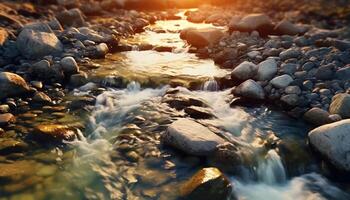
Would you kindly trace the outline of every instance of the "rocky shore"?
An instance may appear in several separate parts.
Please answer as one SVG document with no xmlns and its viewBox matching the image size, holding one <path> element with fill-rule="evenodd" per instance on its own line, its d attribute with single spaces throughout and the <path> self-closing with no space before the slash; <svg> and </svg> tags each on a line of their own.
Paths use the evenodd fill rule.
<svg viewBox="0 0 350 200">
<path fill-rule="evenodd" d="M 10 171 L 6 173 L 0 172 L 0 180 L 13 179 L 15 175 L 26 177 L 32 163 L 20 160 L 26 156 L 45 162 L 56 162 L 45 158 L 33 156 L 33 152 L 43 147 L 51 148 L 64 147 L 65 143 L 83 139 L 82 131 L 93 128 L 86 123 L 95 105 L 111 103 L 99 95 L 111 88 L 124 88 L 131 81 L 117 75 L 99 78 L 93 75 L 95 69 L 102 67 L 96 61 L 114 53 L 135 50 L 153 50 L 157 52 L 172 52 L 175 48 L 148 44 L 130 44 L 127 39 L 145 31 L 146 27 L 160 20 L 179 20 L 178 9 L 156 10 L 130 10 L 140 6 L 135 2 L 105 0 L 101 1 L 70 1 L 58 0 L 53 2 L 39 1 L 29 2 L 5 1 L 0 3 L 0 171 Z M 350 172 L 349 148 L 350 112 L 350 51 L 348 6 L 340 9 L 344 2 L 340 1 L 334 13 L 320 12 L 315 16 L 310 14 L 321 8 L 311 4 L 304 10 L 287 12 L 288 3 L 281 3 L 278 10 L 270 11 L 273 1 L 263 5 L 257 4 L 255 8 L 247 7 L 240 0 L 236 5 L 224 7 L 216 6 L 202 6 L 195 10 L 190 10 L 185 13 L 189 22 L 212 24 L 216 27 L 199 29 L 192 28 L 179 31 L 179 37 L 188 43 L 188 53 L 193 53 L 200 59 L 211 59 L 219 66 L 230 71 L 226 77 L 214 77 L 218 85 L 215 90 L 231 89 L 228 103 L 233 108 L 266 105 L 277 107 L 293 118 L 305 120 L 313 128 L 308 135 L 309 145 L 339 171 L 346 174 Z M 217 126 L 209 124 L 205 120 L 216 118 L 212 108 L 203 99 L 189 95 L 177 88 L 169 88 L 160 98 L 160 104 L 166 116 L 149 114 L 149 119 L 138 116 L 132 118 L 130 124 L 124 126 L 112 140 L 115 153 L 112 161 L 124 166 L 120 181 L 107 176 L 103 180 L 107 182 L 115 181 L 119 184 L 132 184 L 137 175 L 148 186 L 156 187 L 172 180 L 175 166 L 188 162 L 194 165 L 203 161 L 211 168 L 203 168 L 178 189 L 184 199 L 236 199 L 232 185 L 224 173 L 233 174 L 242 173 L 242 167 L 254 171 L 261 155 L 275 155 L 269 151 L 284 146 L 279 138 L 272 133 L 255 146 L 231 134 Z M 160 162 L 163 170 L 173 170 L 169 175 L 148 179 L 135 172 L 144 165 L 156 165 Z M 7 194 L 25 189 L 57 171 L 55 165 L 41 170 L 40 180 L 28 180 L 28 184 L 0 189 Z M 137 193 L 151 199 L 157 196 L 152 189 L 145 191 L 137 187 Z M 116 194 L 115 199 L 130 195 L 123 186 L 115 184 L 117 188 L 129 194 Z M 143 160 L 147 158 L 162 158 L 162 161 Z M 156 177 L 157 170 L 145 171 Z M 184 155 L 181 162 L 173 155 Z M 164 195 L 155 199 L 167 199 Z M 152 30 L 161 33 L 167 30 Z M 51 150 L 56 154 L 59 150 Z"/>
</svg>

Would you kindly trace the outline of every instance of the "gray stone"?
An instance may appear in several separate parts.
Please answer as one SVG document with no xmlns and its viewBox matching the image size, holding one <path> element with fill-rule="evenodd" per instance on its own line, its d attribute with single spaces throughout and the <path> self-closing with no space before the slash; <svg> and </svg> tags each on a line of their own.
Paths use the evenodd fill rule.
<svg viewBox="0 0 350 200">
<path fill-rule="evenodd" d="M 260 28 L 264 28 L 269 27 L 267 28 L 273 27 L 272 22 L 272 21 L 267 15 L 263 14 L 251 14 L 244 17 L 236 23 L 234 23 L 230 24 L 230 30 L 246 31 L 250 32 L 251 31 L 257 30 Z"/>
<path fill-rule="evenodd" d="M 293 83 L 293 78 L 290 76 L 286 74 L 284 75 L 278 76 L 272 79 L 270 82 L 275 88 L 283 89 L 288 86 L 289 86 L 292 81 Z"/>
<path fill-rule="evenodd" d="M 324 65 L 319 67 L 317 70 L 315 75 L 317 79 L 324 80 L 328 80 L 333 78 L 334 74 L 333 70 L 335 66 L 332 64 L 327 64 L 329 65 Z"/>
<path fill-rule="evenodd" d="M 70 27 L 71 26 L 76 27 L 80 27 L 85 25 L 85 20 L 84 20 L 82 12 L 77 8 L 69 10 L 67 10 L 62 12 L 56 16 L 56 17 L 60 23 L 64 26 Z"/>
<path fill-rule="evenodd" d="M 34 30 L 24 29 L 19 35 L 17 39 L 17 47 L 23 56 L 27 57 L 28 58 L 34 59 L 43 57 L 47 55 L 57 54 L 63 51 L 63 47 L 61 43 L 55 35 L 55 34 L 51 33 L 32 31 Z"/>
<path fill-rule="evenodd" d="M 202 47 L 217 43 L 224 35 L 223 31 L 219 29 L 213 28 L 208 28 L 204 29 L 191 29 L 183 30 L 181 34 L 183 39 L 184 39 L 191 45 L 197 47 Z"/>
<path fill-rule="evenodd" d="M 297 86 L 289 86 L 285 88 L 285 93 L 288 94 L 297 94 L 297 95 L 301 94 L 301 89 Z"/>
<path fill-rule="evenodd" d="M 244 62 L 237 66 L 231 73 L 231 77 L 234 79 L 242 80 L 246 80 L 251 78 L 255 76 L 257 74 L 258 70 L 258 66 L 253 63 L 246 61 L 244 61 Z"/>
<path fill-rule="evenodd" d="M 289 94 L 287 95 L 283 95 L 280 100 L 284 103 L 290 106 L 297 106 L 299 102 L 299 98 L 298 95 L 294 94 Z"/>
<path fill-rule="evenodd" d="M 38 32 L 54 33 L 53 32 L 53 31 L 48 24 L 40 22 L 33 22 L 35 23 L 30 23 L 24 26 L 21 31 L 26 30 L 32 30 Z"/>
<path fill-rule="evenodd" d="M 350 65 L 347 65 L 346 67 L 338 69 L 336 73 L 336 75 L 337 79 L 344 80 L 350 80 Z"/>
<path fill-rule="evenodd" d="M 79 67 L 74 58 L 69 56 L 67 57 L 65 57 L 61 59 L 60 64 L 64 73 L 67 74 L 72 75 L 70 74 L 75 74 L 79 72 Z"/>
<path fill-rule="evenodd" d="M 266 81 L 270 80 L 274 77 L 277 72 L 277 64 L 275 60 L 276 59 L 268 59 L 258 64 L 257 80 L 262 81 Z"/>
<path fill-rule="evenodd" d="M 335 95 L 332 99 L 332 102 L 330 106 L 330 113 L 333 114 L 339 114 L 343 119 L 348 118 L 350 118 L 350 94 L 343 93 Z"/>
<path fill-rule="evenodd" d="M 265 93 L 261 85 L 254 81 L 255 80 L 248 79 L 250 80 L 245 81 L 235 88 L 234 93 L 235 95 L 248 98 L 253 99 L 263 100 L 265 97 Z"/>
<path fill-rule="evenodd" d="M 288 49 L 280 53 L 279 57 L 284 61 L 285 60 L 293 58 L 298 58 L 302 54 L 300 50 L 296 49 Z"/>
<path fill-rule="evenodd" d="M 285 74 L 292 75 L 297 71 L 298 66 L 297 64 L 289 63 L 283 63 L 281 66 L 281 72 Z"/>
<path fill-rule="evenodd" d="M 207 128 L 200 124 L 194 121 L 187 119 L 183 118 L 174 122 L 168 127 L 167 132 L 163 134 L 162 141 L 167 144 L 186 153 L 191 155 L 202 156 L 207 156 L 215 151 L 218 145 L 225 143 L 225 140 L 218 136 Z"/>
<path fill-rule="evenodd" d="M 308 137 L 311 145 L 336 167 L 341 170 L 350 171 L 350 159 L 348 155 L 350 151 L 350 139 L 349 135 L 350 129 L 350 119 L 344 120 L 322 126 L 315 129 L 309 132 Z"/>
</svg>

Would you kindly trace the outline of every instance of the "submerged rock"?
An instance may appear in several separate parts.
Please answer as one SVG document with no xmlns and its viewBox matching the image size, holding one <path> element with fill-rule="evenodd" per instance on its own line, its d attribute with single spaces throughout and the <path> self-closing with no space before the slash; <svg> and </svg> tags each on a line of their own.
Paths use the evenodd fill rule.
<svg viewBox="0 0 350 200">
<path fill-rule="evenodd" d="M 43 139 L 44 140 L 52 140 L 52 139 L 60 141 L 62 140 L 66 140 L 70 141 L 76 138 L 77 131 L 75 128 L 71 128 L 67 126 L 63 125 L 53 124 L 42 124 L 35 127 L 36 136 L 37 136 L 39 140 Z"/>
<path fill-rule="evenodd" d="M 20 76 L 16 74 L 8 72 L 3 72 L 1 73 L 0 74 L 0 99 L 16 96 L 22 95 L 28 93 L 30 89 L 25 80 Z"/>
<path fill-rule="evenodd" d="M 169 145 L 186 153 L 191 155 L 202 156 L 207 156 L 213 153 L 216 149 L 219 144 L 222 144 L 226 141 L 214 133 L 204 126 L 192 120 L 186 119 L 179 119 L 171 124 L 163 135 L 162 140 L 164 143 Z"/>
<path fill-rule="evenodd" d="M 181 190 L 181 195 L 184 199 L 193 200 L 211 200 L 216 199 L 220 200 L 235 199 L 232 194 L 232 186 L 229 180 L 219 169 L 215 168 L 203 168 L 198 172 L 189 180 L 182 185 Z"/>
<path fill-rule="evenodd" d="M 350 139 L 349 135 L 350 127 L 350 119 L 349 119 L 321 126 L 313 130 L 308 134 L 309 140 L 311 145 L 336 167 L 339 169 L 344 170 L 350 173 L 350 160 L 348 155 L 350 151 Z"/>
<path fill-rule="evenodd" d="M 338 94 L 333 97 L 332 102 L 330 106 L 330 113 L 333 114 L 338 114 L 343 118 L 350 118 L 350 94 L 340 93 L 342 94 Z"/>
</svg>

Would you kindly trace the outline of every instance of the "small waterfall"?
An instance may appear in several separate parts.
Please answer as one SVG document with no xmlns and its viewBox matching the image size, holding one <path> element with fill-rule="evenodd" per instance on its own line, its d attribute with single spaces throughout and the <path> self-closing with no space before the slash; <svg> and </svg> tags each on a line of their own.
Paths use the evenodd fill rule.
<svg viewBox="0 0 350 200">
<path fill-rule="evenodd" d="M 202 87 L 202 90 L 207 91 L 217 91 L 219 90 L 219 86 L 217 82 L 214 78 L 211 78 L 205 82 Z"/>
<path fill-rule="evenodd" d="M 130 82 L 127 86 L 127 90 L 130 91 L 140 91 L 141 89 L 141 87 L 140 83 L 134 81 Z"/>
<path fill-rule="evenodd" d="M 259 181 L 260 181 L 267 184 L 272 185 L 285 182 L 286 180 L 286 172 L 280 157 L 276 151 L 274 150 L 269 150 L 264 160 L 260 162 L 257 171 L 257 173 Z"/>
</svg>

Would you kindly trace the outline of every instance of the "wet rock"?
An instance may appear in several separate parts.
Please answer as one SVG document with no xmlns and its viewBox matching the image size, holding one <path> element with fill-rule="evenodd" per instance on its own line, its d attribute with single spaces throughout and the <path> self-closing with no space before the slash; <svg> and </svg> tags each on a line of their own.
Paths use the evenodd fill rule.
<svg viewBox="0 0 350 200">
<path fill-rule="evenodd" d="M 336 67 L 332 64 L 327 64 L 329 65 L 324 65 L 319 67 L 316 72 L 315 76 L 317 79 L 324 80 L 328 80 L 333 78 L 334 74 L 333 69 Z"/>
<path fill-rule="evenodd" d="M 53 124 L 42 124 L 34 127 L 35 131 L 35 137 L 39 140 L 58 141 L 66 140 L 70 141 L 75 139 L 76 137 L 77 131 L 75 128 L 71 128 L 67 126 L 63 125 Z"/>
<path fill-rule="evenodd" d="M 258 66 L 253 63 L 246 61 L 244 61 L 244 62 L 237 66 L 231 73 L 231 77 L 234 79 L 242 80 L 244 81 L 249 79 L 253 77 L 257 74 L 258 70 Z"/>
<path fill-rule="evenodd" d="M 92 97 L 88 96 L 78 96 L 80 97 L 76 97 L 70 102 L 69 107 L 69 108 L 73 110 L 77 109 L 81 109 L 87 106 L 91 105 L 95 105 L 96 99 Z"/>
<path fill-rule="evenodd" d="M 206 119 L 213 118 L 214 116 L 209 109 L 201 107 L 195 106 L 191 106 L 184 109 L 184 111 L 191 117 L 195 119 Z"/>
<path fill-rule="evenodd" d="M 299 99 L 298 95 L 294 94 L 286 94 L 288 95 L 283 95 L 280 100 L 285 104 L 289 106 L 297 106 L 299 103 Z"/>
<path fill-rule="evenodd" d="M 277 34 L 284 35 L 297 35 L 303 31 L 300 28 L 289 21 L 287 20 L 283 20 L 277 24 L 274 29 L 274 30 Z"/>
<path fill-rule="evenodd" d="M 184 39 L 191 45 L 192 45 L 196 47 L 202 47 L 207 46 L 210 44 L 214 44 L 218 42 L 224 35 L 224 33 L 219 29 L 212 28 L 209 28 L 205 29 L 190 29 L 184 30 L 182 31 L 180 36 Z"/>
<path fill-rule="evenodd" d="M 5 29 L 1 28 L 0 29 L 0 47 L 4 45 L 4 44 L 8 39 L 9 34 L 8 33 Z"/>
<path fill-rule="evenodd" d="M 348 158 L 348 153 L 350 150 L 350 145 L 349 147 L 350 141 L 349 133 L 350 127 L 350 121 L 349 119 L 321 126 L 309 132 L 308 137 L 311 145 L 336 167 L 339 169 L 344 170 L 350 173 L 350 161 Z"/>
<path fill-rule="evenodd" d="M 69 81 L 71 85 L 75 87 L 79 87 L 84 85 L 88 83 L 88 77 L 87 73 L 81 71 L 77 74 L 74 74 L 70 77 L 70 81 Z"/>
<path fill-rule="evenodd" d="M 10 113 L 6 113 L 4 114 L 0 114 L 0 125 L 1 127 L 6 126 L 12 123 L 16 122 L 16 120 L 15 116 Z"/>
<path fill-rule="evenodd" d="M 256 30 L 262 30 L 260 29 L 267 30 L 272 28 L 270 27 L 273 27 L 271 19 L 266 15 L 264 14 L 251 14 L 244 17 L 236 23 L 230 23 L 230 25 L 229 29 L 231 30 L 246 31 L 248 32 Z"/>
<path fill-rule="evenodd" d="M 69 74 L 70 75 L 75 74 L 79 72 L 79 67 L 74 58 L 69 56 L 67 57 L 65 57 L 61 59 L 60 64 L 65 74 Z"/>
<path fill-rule="evenodd" d="M 336 75 L 337 79 L 344 80 L 344 81 L 346 80 L 350 80 L 350 65 L 346 65 L 348 66 L 341 68 L 337 70 Z"/>
<path fill-rule="evenodd" d="M 232 186 L 229 180 L 219 169 L 215 168 L 203 168 L 198 172 L 189 180 L 182 185 L 181 190 L 181 196 L 186 199 L 194 199 L 209 200 L 216 199 L 220 200 L 229 199 L 235 199 L 232 194 Z"/>
<path fill-rule="evenodd" d="M 51 104 L 52 102 L 51 98 L 49 96 L 42 92 L 36 92 L 32 99 L 34 99 L 32 100 L 36 103 L 45 104 Z"/>
<path fill-rule="evenodd" d="M 85 25 L 85 20 L 84 20 L 82 12 L 77 8 L 69 10 L 67 10 L 62 12 L 56 16 L 56 17 L 60 23 L 64 26 L 69 27 L 71 26 L 76 27 L 80 27 Z"/>
<path fill-rule="evenodd" d="M 303 115 L 304 120 L 314 125 L 320 126 L 321 125 L 327 124 L 333 122 L 329 117 L 330 114 L 326 111 L 322 109 L 318 108 L 313 108 L 309 110 Z"/>
<path fill-rule="evenodd" d="M 36 162 L 29 160 L 21 160 L 23 161 L 18 161 L 11 163 L 0 163 L 0 179 L 10 179 L 16 177 L 22 178 L 27 177 L 33 174 L 33 173 L 36 169 L 37 164 L 36 163 Z"/>
<path fill-rule="evenodd" d="M 253 80 L 250 79 L 242 83 L 234 89 L 234 94 L 238 96 L 244 97 L 252 99 L 263 100 L 265 97 L 265 93 L 262 87 L 258 83 Z"/>
<path fill-rule="evenodd" d="M 258 64 L 257 80 L 261 81 L 265 81 L 270 80 L 274 77 L 277 72 L 277 64 L 275 60 L 276 59 L 268 59 Z"/>
<path fill-rule="evenodd" d="M 165 95 L 162 101 L 165 103 L 169 104 L 169 106 L 178 110 L 182 110 L 183 109 L 190 106 L 197 106 L 202 107 L 207 105 L 202 101 L 202 100 L 194 98 L 190 96 L 177 94 L 169 94 Z"/>
<path fill-rule="evenodd" d="M 1 105 L 0 106 L 0 113 L 8 113 L 10 109 L 9 105 L 5 104 Z"/>
<path fill-rule="evenodd" d="M 284 75 L 278 76 L 272 79 L 270 82 L 275 88 L 283 89 L 290 85 L 290 83 L 294 82 L 293 81 L 293 78 L 290 76 L 286 74 Z"/>
<path fill-rule="evenodd" d="M 216 150 L 216 146 L 225 142 L 222 138 L 218 136 L 207 128 L 200 124 L 194 121 L 187 119 L 183 118 L 176 121 L 172 123 L 162 137 L 162 141 L 167 144 L 188 154 L 192 155 L 201 156 L 208 156 Z"/>
<path fill-rule="evenodd" d="M 103 43 L 100 43 L 100 44 L 96 46 L 96 51 L 94 55 L 92 56 L 95 58 L 104 58 L 107 54 L 109 52 L 109 48 L 108 48 L 107 44 Z"/>
<path fill-rule="evenodd" d="M 30 91 L 29 87 L 24 79 L 20 76 L 16 74 L 8 72 L 1 72 L 0 75 L 0 99 L 1 99 L 9 97 L 18 96 L 26 94 Z"/>
<path fill-rule="evenodd" d="M 142 18 L 138 18 L 134 21 L 133 26 L 134 32 L 139 33 L 144 31 L 144 27 L 148 26 L 149 24 L 150 23 L 146 20 Z"/>
<path fill-rule="evenodd" d="M 339 114 L 342 118 L 347 119 L 345 118 L 350 118 L 350 94 L 342 93 L 335 95 L 332 99 L 332 101 L 329 109 L 331 114 Z"/>
<path fill-rule="evenodd" d="M 26 149 L 28 146 L 27 144 L 20 140 L 16 140 L 11 138 L 1 138 L 0 141 L 0 154 L 7 154 L 11 153 L 20 152 Z"/>
<path fill-rule="evenodd" d="M 34 59 L 36 58 L 40 58 L 47 55 L 54 55 L 62 52 L 63 48 L 62 44 L 61 43 L 55 35 L 55 34 L 51 33 L 32 31 L 34 30 L 32 30 L 27 29 L 22 31 L 19 35 L 17 39 L 17 47 L 23 56 Z"/>
<path fill-rule="evenodd" d="M 297 57 L 301 56 L 301 51 L 297 49 L 291 49 L 293 48 L 289 49 L 288 49 L 280 53 L 279 57 L 280 57 L 282 61 L 293 58 L 299 58 Z"/>
</svg>

